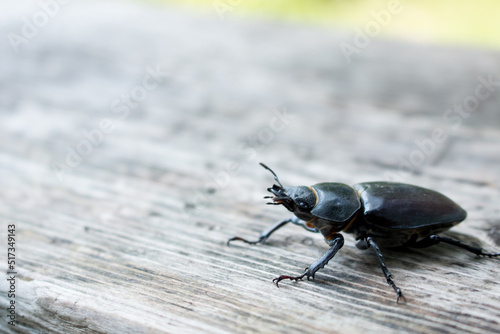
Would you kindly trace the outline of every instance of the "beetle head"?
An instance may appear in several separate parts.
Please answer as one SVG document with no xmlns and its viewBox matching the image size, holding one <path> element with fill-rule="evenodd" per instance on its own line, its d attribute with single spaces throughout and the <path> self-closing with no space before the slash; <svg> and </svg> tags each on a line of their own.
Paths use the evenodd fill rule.
<svg viewBox="0 0 500 334">
<path fill-rule="evenodd" d="M 272 187 L 267 189 L 270 192 L 275 196 L 267 196 L 263 198 L 273 199 L 266 204 L 275 205 L 282 205 L 295 214 L 299 218 L 305 220 L 309 220 L 313 218 L 313 216 L 310 212 L 314 207 L 316 203 L 316 196 L 310 187 L 303 186 L 291 187 L 283 187 L 275 173 L 267 166 L 261 163 L 262 166 L 270 171 L 274 175 L 278 185 L 274 184 Z"/>
</svg>

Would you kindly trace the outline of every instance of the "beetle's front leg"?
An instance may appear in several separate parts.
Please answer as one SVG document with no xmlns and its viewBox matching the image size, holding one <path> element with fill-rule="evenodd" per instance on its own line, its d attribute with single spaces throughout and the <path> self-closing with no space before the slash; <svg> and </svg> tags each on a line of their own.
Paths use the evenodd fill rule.
<svg viewBox="0 0 500 334">
<path fill-rule="evenodd" d="M 292 223 L 295 225 L 301 226 L 303 228 L 307 231 L 315 233 L 319 233 L 319 231 L 318 229 L 314 227 L 309 227 L 313 225 L 308 224 L 306 221 L 300 219 L 295 216 L 294 216 L 290 218 Z"/>
<path fill-rule="evenodd" d="M 279 282 L 285 279 L 288 279 L 297 281 L 302 279 L 306 276 L 309 281 L 310 277 L 314 278 L 316 272 L 324 267 L 335 255 L 339 249 L 343 246 L 344 242 L 343 236 L 340 234 L 335 234 L 332 239 L 327 241 L 331 248 L 321 257 L 309 266 L 303 274 L 295 277 L 293 276 L 282 275 L 272 280 L 279 288 Z"/>
<path fill-rule="evenodd" d="M 258 240 L 254 241 L 249 241 L 243 238 L 239 237 L 233 237 L 229 239 L 228 239 L 227 243 L 228 247 L 230 243 L 232 241 L 242 241 L 249 244 L 256 244 L 265 242 L 273 232 L 274 232 L 285 225 L 291 222 L 296 217 L 292 217 L 284 220 L 280 221 L 266 230 L 262 232 Z"/>
<path fill-rule="evenodd" d="M 371 237 L 367 237 L 366 240 L 370 246 L 371 246 L 374 251 L 376 256 L 380 263 L 383 272 L 389 285 L 392 287 L 397 294 L 397 304 L 401 298 L 402 299 L 406 302 L 406 298 L 404 297 L 400 288 L 395 285 L 397 284 L 394 283 L 392 275 L 385 264 L 382 254 L 379 248 L 376 244 Z"/>
<path fill-rule="evenodd" d="M 256 244 L 265 242 L 270 236 L 273 233 L 280 228 L 289 223 L 294 223 L 292 224 L 298 225 L 302 227 L 308 231 L 316 233 L 319 232 L 316 228 L 312 228 L 306 225 L 305 221 L 301 220 L 295 216 L 290 217 L 290 218 L 280 221 L 266 230 L 262 232 L 258 240 L 254 241 L 249 241 L 240 237 L 236 237 L 230 238 L 227 242 L 228 247 L 231 241 L 242 241 L 249 244 Z"/>
</svg>

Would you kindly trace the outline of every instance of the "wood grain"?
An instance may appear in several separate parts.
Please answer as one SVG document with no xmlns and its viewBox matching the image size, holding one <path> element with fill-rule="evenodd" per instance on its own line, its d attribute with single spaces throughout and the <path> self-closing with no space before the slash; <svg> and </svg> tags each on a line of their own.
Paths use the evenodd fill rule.
<svg viewBox="0 0 500 334">
<path fill-rule="evenodd" d="M 455 103 L 466 103 L 483 79 L 499 80 L 500 67 L 498 52 L 375 40 L 348 65 L 337 45 L 351 39 L 350 34 L 282 23 L 230 19 L 220 22 L 216 13 L 192 14 L 174 8 L 132 3 L 90 2 L 68 4 L 16 54 L 8 43 L 2 44 L 0 150 L 0 219 L 1 271 L 6 272 L 7 224 L 16 224 L 17 252 L 17 326 L 8 326 L 2 314 L 0 331 L 8 333 L 408 333 L 498 333 L 500 314 L 500 259 L 479 258 L 442 244 L 428 249 L 383 250 L 386 262 L 409 302 L 397 305 L 372 252 L 357 250 L 350 235 L 336 257 L 311 281 L 283 282 L 278 290 L 271 282 L 279 274 L 298 274 L 328 249 L 321 237 L 293 226 L 278 231 L 265 245 L 225 244 L 231 236 L 254 238 L 269 225 L 289 215 L 282 207 L 265 207 L 263 197 L 273 177 L 258 165 L 261 160 L 273 168 L 286 185 L 307 185 L 325 181 L 348 183 L 394 179 L 435 189 L 451 197 L 468 211 L 468 219 L 446 234 L 491 250 L 500 250 L 500 123 L 498 86 L 468 115 L 451 121 L 444 116 Z M 149 72 L 160 69 L 159 83 L 125 112 L 114 109 L 124 94 L 138 94 Z M 70 168 L 58 179 L 53 163 L 66 164 L 68 148 L 76 150 L 88 138 L 98 142 L 75 168 Z M 23 8 L 0 26 L 3 34 L 20 29 L 18 17 L 33 14 L 34 8 Z M 115 127 L 102 137 L 88 137 L 107 118 Z M 8 307 L 6 279 L 0 279 L 0 309 Z M 446 140 L 426 146 L 436 129 L 441 129 Z M 404 165 L 412 159 L 419 164 Z"/>
</svg>

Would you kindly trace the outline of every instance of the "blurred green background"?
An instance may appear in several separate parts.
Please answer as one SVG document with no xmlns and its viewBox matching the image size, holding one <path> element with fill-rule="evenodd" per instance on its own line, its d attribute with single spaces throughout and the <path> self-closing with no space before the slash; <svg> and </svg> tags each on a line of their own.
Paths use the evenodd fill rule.
<svg viewBox="0 0 500 334">
<path fill-rule="evenodd" d="M 430 43 L 439 43 L 461 45 L 471 45 L 490 48 L 500 48 L 500 0 L 434 0 L 394 0 L 400 4 L 402 9 L 400 13 L 393 16 L 390 24 L 382 29 L 380 36 L 385 36 Z M 373 19 L 371 12 L 386 9 L 392 0 L 272 0 L 265 1 L 256 0 L 150 0 L 155 1 L 176 3 L 183 6 L 198 10 L 212 11 L 222 19 L 231 19 L 246 15 L 261 16 L 329 26 L 340 28 L 351 29 L 357 27 L 363 29 L 368 22 Z M 218 15 L 217 11 L 223 15 Z"/>
</svg>

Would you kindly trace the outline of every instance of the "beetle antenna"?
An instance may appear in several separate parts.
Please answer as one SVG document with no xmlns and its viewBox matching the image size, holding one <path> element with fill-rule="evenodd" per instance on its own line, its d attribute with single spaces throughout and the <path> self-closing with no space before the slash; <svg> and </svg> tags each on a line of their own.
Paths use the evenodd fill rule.
<svg viewBox="0 0 500 334">
<path fill-rule="evenodd" d="M 284 188 L 278 178 L 278 177 L 275 172 L 263 163 L 261 161 L 260 165 L 264 168 L 270 171 L 274 176 L 274 178 L 278 184 L 281 188 Z"/>
</svg>

